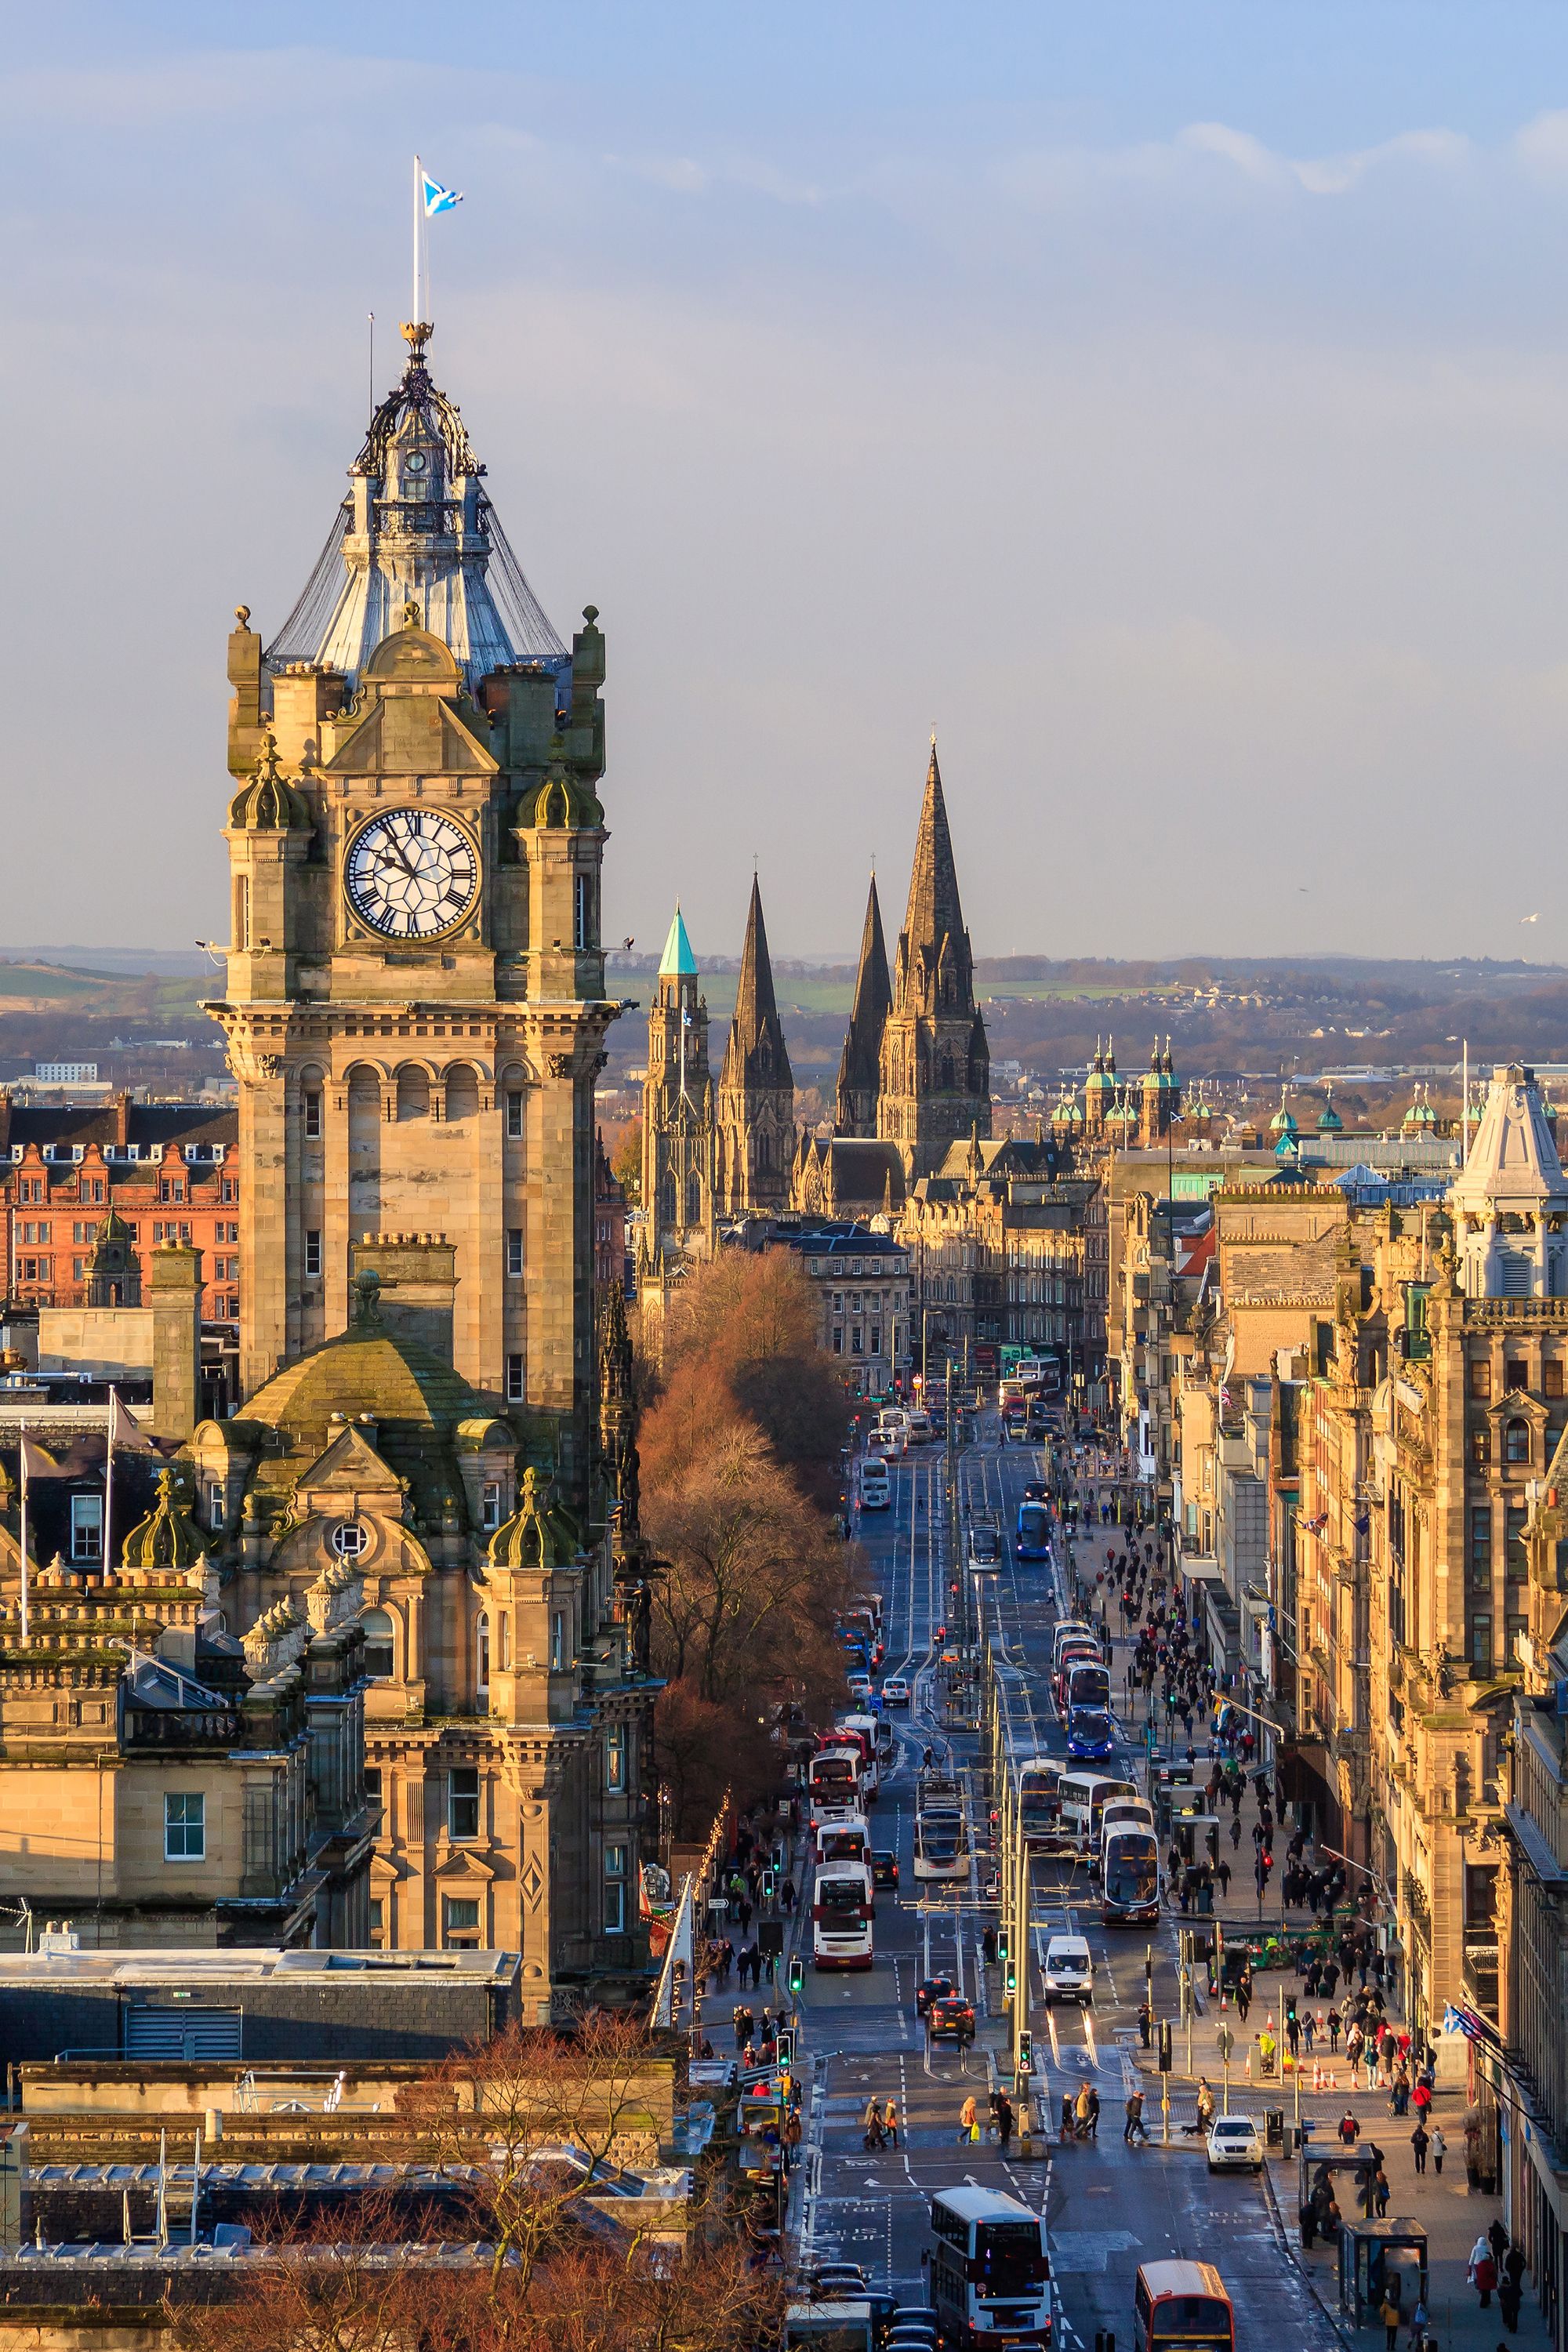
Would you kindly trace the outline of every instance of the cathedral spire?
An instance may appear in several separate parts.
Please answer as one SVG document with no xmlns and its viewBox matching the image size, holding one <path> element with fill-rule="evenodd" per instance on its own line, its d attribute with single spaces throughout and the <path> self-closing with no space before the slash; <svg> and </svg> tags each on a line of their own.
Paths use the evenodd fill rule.
<svg viewBox="0 0 1568 2352">
<path fill-rule="evenodd" d="M 845 1138 L 872 1138 L 877 1132 L 876 1112 L 881 1037 L 892 997 L 876 880 L 873 874 L 869 886 L 853 1004 L 838 1072 L 835 1130 Z"/>
<path fill-rule="evenodd" d="M 782 1206 L 787 1196 L 789 1166 L 795 1150 L 794 1077 L 777 1010 L 759 884 L 753 876 L 736 1000 L 716 1101 L 716 1120 L 719 1130 L 718 1186 L 721 1207 L 732 1212 Z"/>
<path fill-rule="evenodd" d="M 900 942 L 899 980 L 901 987 L 916 978 L 912 971 L 906 971 L 906 942 L 909 959 L 926 958 L 933 977 L 945 943 L 952 940 L 954 952 L 961 952 L 963 987 L 967 1001 L 970 984 L 968 940 L 964 930 L 956 873 L 935 740 L 933 736 L 911 876 L 903 939 Z"/>
</svg>

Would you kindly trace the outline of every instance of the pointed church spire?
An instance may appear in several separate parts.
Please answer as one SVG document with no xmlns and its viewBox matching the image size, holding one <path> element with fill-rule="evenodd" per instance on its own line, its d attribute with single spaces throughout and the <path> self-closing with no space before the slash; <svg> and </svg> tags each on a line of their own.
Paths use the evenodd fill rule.
<svg viewBox="0 0 1568 2352">
<path fill-rule="evenodd" d="M 933 971 L 945 940 L 952 940 L 955 951 L 962 947 L 963 980 L 966 994 L 969 983 L 967 939 L 964 933 L 955 866 L 935 741 L 933 735 L 911 877 L 904 930 L 911 961 L 923 950 Z M 901 952 L 900 979 L 905 980 Z"/>
<path fill-rule="evenodd" d="M 873 874 L 868 891 L 853 1004 L 838 1072 L 835 1129 L 845 1138 L 871 1138 L 877 1133 L 877 1099 L 882 1033 L 891 1003 L 891 992 L 876 880 Z"/>
<path fill-rule="evenodd" d="M 720 1207 L 730 1213 L 784 1206 L 787 1199 L 790 1164 L 795 1146 L 794 1079 L 776 1003 L 759 885 L 754 875 L 732 1019 L 716 1101 L 716 1119 L 719 1131 Z"/>
<path fill-rule="evenodd" d="M 735 1026 L 749 1052 L 755 1045 L 765 1024 L 777 1024 L 776 1004 L 758 879 L 754 873 L 750 902 L 734 1015 Z"/>
</svg>

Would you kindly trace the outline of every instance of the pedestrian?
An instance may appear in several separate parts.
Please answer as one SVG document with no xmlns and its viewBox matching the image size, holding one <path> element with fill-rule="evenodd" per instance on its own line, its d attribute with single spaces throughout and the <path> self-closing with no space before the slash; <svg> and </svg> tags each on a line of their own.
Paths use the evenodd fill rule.
<svg viewBox="0 0 1568 2352">
<path fill-rule="evenodd" d="M 975 2096 L 972 2093 L 963 2102 L 960 2114 L 958 2137 L 960 2142 L 974 2142 L 980 2138 L 977 2105 Z"/>
<path fill-rule="evenodd" d="M 1347 2108 L 1338 2126 L 1338 2136 L 1347 2150 L 1352 2148 L 1359 2138 L 1361 2127 L 1359 2122 L 1352 2110 Z"/>
<path fill-rule="evenodd" d="M 1415 2168 L 1417 2178 L 1424 2176 L 1426 2168 L 1426 2161 L 1430 2145 L 1430 2137 L 1423 2122 L 1418 2121 L 1411 2137 L 1411 2144 L 1415 2158 Z"/>
<path fill-rule="evenodd" d="M 1326 2022 L 1330 2039 L 1331 2054 L 1337 2054 L 1342 2026 L 1342 2016 L 1337 2007 L 1331 2006 L 1327 2014 Z"/>
<path fill-rule="evenodd" d="M 1430 2151 L 1434 2175 L 1439 2177 L 1442 2173 L 1444 2158 L 1446 2154 L 1446 2139 L 1439 2124 L 1434 2122 L 1430 2129 Z"/>
<path fill-rule="evenodd" d="M 1380 2162 L 1377 2167 L 1373 2180 L 1375 2216 L 1381 2219 L 1386 2216 L 1391 2189 L 1384 2164 Z"/>
<path fill-rule="evenodd" d="M 1137 2020 L 1142 2050 L 1148 2051 L 1152 2045 L 1152 2012 L 1146 1998 L 1140 2003 L 1137 2013 Z"/>
<path fill-rule="evenodd" d="M 1090 2106 L 1090 2088 L 1086 2083 L 1079 2092 L 1075 2104 L 1075 2127 L 1078 2137 L 1088 2139 L 1090 2136 L 1091 2111 Z"/>
<path fill-rule="evenodd" d="M 1140 2139 L 1147 2143 L 1147 2134 L 1142 2120 L 1144 2094 L 1140 2090 L 1128 2095 L 1125 2105 L 1124 2143 L 1130 2146 L 1136 2145 Z"/>
<path fill-rule="evenodd" d="M 1497 2283 L 1497 2266 L 1489 2238 L 1484 2233 L 1479 2235 L 1468 2258 L 1467 2279 L 1478 2291 L 1479 2308 L 1483 2310 L 1489 2308 L 1492 2291 Z"/>
<path fill-rule="evenodd" d="M 1089 2137 L 1097 2143 L 1100 2105 L 1100 2095 L 1096 2087 L 1091 2084 L 1088 2086 L 1089 2116 Z"/>
<path fill-rule="evenodd" d="M 1251 2000 L 1251 1989 L 1249 1978 L 1244 1975 L 1237 1984 L 1236 1990 L 1236 2003 L 1238 2015 L 1243 2025 L 1247 2023 Z"/>
<path fill-rule="evenodd" d="M 803 2138 L 803 2125 L 800 2114 L 796 2110 L 787 2116 L 781 2137 L 784 2168 L 786 2172 L 793 2169 L 798 2159 L 798 2153 Z"/>
<path fill-rule="evenodd" d="M 1488 2228 L 1487 2233 L 1495 2262 L 1500 2268 L 1507 2253 L 1510 2242 L 1509 2231 L 1499 2217 L 1494 2217 Z"/>
<path fill-rule="evenodd" d="M 887 2143 L 879 2103 L 874 2095 L 868 2100 L 862 2117 L 864 2139 L 864 2145 L 868 2151 L 879 2150 Z"/>
<path fill-rule="evenodd" d="M 1063 2144 L 1076 2137 L 1076 2122 L 1073 2098 L 1071 2094 L 1064 2091 L 1061 2101 L 1059 2135 Z"/>
<path fill-rule="evenodd" d="M 896 2149 L 899 2144 L 900 2113 L 896 2100 L 889 2097 L 884 2105 L 882 2118 L 883 2127 L 889 2144 Z"/>
<path fill-rule="evenodd" d="M 1380 2315 L 1385 2328 L 1385 2352 L 1396 2352 L 1398 2333 L 1403 2317 L 1399 2294 L 1398 2274 L 1391 2270 L 1387 2277 Z"/>
<path fill-rule="evenodd" d="M 1006 2158 L 1014 2127 L 1014 2110 L 1010 2100 L 1005 2092 L 998 2095 L 996 2113 L 1002 2155 Z"/>
</svg>

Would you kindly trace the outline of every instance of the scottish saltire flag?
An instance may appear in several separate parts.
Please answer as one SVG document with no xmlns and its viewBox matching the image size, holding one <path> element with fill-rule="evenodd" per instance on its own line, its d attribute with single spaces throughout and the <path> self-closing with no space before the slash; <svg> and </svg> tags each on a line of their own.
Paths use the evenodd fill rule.
<svg viewBox="0 0 1568 2352">
<path fill-rule="evenodd" d="M 424 210 L 426 218 L 454 209 L 463 199 L 462 193 L 448 188 L 437 182 L 421 167 L 421 184 Z"/>
</svg>

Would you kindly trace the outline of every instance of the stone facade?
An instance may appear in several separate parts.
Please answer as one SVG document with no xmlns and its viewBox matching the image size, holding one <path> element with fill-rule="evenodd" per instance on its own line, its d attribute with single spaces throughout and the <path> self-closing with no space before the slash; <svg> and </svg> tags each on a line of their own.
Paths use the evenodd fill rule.
<svg viewBox="0 0 1568 2352">
<path fill-rule="evenodd" d="M 656 1276 L 666 1254 L 705 1250 L 712 1236 L 715 1139 L 713 1088 L 709 1061 L 709 1021 L 694 956 L 679 906 L 671 923 L 650 1008 L 643 1118 L 643 1252 L 646 1272 Z"/>
</svg>

